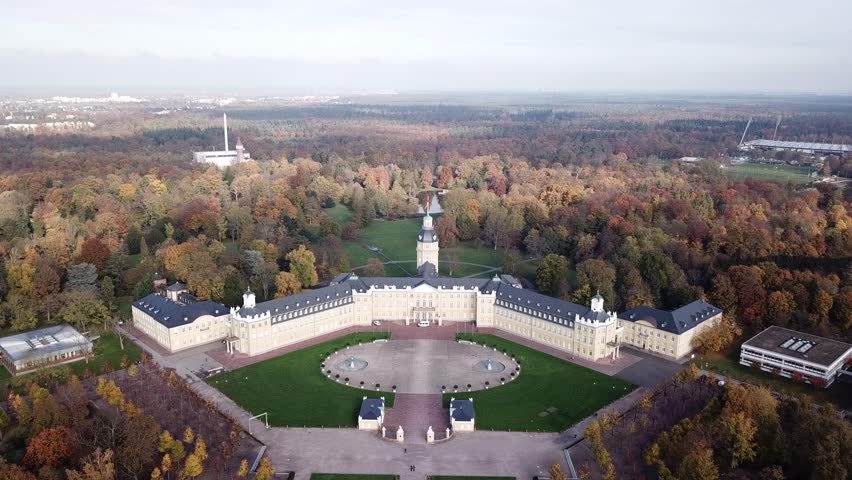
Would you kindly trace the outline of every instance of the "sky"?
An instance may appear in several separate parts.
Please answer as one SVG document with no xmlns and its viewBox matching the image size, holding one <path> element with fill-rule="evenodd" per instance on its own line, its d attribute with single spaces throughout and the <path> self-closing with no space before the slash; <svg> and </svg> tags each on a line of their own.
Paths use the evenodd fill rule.
<svg viewBox="0 0 852 480">
<path fill-rule="evenodd" d="M 591 92 L 700 92 L 852 94 L 852 1 L 800 0 L 699 1 L 695 0 L 589 1 L 432 0 L 415 2 L 400 0 L 329 1 L 194 0 L 0 0 L 0 93 L 14 89 L 111 89 L 287 94 L 347 93 L 392 90 L 401 92 L 436 91 Z"/>
</svg>

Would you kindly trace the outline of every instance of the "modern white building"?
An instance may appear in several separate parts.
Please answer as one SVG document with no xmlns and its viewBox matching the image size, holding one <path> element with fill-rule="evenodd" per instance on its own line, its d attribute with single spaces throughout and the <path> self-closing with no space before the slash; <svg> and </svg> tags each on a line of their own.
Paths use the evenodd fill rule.
<svg viewBox="0 0 852 480">
<path fill-rule="evenodd" d="M 822 387 L 830 386 L 842 371 L 852 369 L 852 345 L 838 341 L 776 326 L 770 326 L 741 345 L 740 364 L 753 367 L 780 376 Z"/>
<path fill-rule="evenodd" d="M 92 352 L 92 342 L 69 325 L 58 325 L 0 338 L 0 362 L 15 376 L 48 366 L 73 362 L 84 358 Z"/>
<path fill-rule="evenodd" d="M 227 119 L 226 114 L 223 114 L 224 131 L 225 151 L 202 151 L 193 153 L 193 160 L 198 163 L 206 163 L 215 165 L 221 169 L 241 163 L 246 161 L 251 160 L 250 153 L 245 150 L 240 138 L 238 136 L 234 151 L 229 150 L 227 126 Z"/>
</svg>

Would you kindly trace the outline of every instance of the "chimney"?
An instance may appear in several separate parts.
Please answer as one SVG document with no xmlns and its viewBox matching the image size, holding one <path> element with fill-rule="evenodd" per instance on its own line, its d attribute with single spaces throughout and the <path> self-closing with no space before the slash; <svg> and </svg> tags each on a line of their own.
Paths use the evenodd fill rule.
<svg viewBox="0 0 852 480">
<path fill-rule="evenodd" d="M 225 147 L 225 151 L 229 151 L 228 138 L 227 121 L 227 117 L 225 113 L 223 113 L 223 127 L 224 133 Z"/>
</svg>

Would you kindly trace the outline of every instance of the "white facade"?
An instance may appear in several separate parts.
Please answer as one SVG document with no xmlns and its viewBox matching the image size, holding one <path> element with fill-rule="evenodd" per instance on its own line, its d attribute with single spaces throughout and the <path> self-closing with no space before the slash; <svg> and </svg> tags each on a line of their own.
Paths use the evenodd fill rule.
<svg viewBox="0 0 852 480">
<path fill-rule="evenodd" d="M 422 268 L 427 262 L 434 266 L 434 274 L 437 275 L 439 270 L 439 242 L 437 234 L 434 229 L 432 216 L 427 213 L 423 219 L 423 224 L 417 240 L 416 249 L 416 268 L 419 273 Z"/>
<path fill-rule="evenodd" d="M 772 326 L 743 343 L 741 347 L 740 364 L 756 368 L 769 373 L 822 387 L 830 386 L 843 368 L 852 368 L 852 345 L 822 337 L 815 336 L 775 326 Z"/>
</svg>

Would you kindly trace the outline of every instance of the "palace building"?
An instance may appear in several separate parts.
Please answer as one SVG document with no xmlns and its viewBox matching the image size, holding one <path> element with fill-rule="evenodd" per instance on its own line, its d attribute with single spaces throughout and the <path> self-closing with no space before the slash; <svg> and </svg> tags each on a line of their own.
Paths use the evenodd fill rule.
<svg viewBox="0 0 852 480">
<path fill-rule="evenodd" d="M 509 275 L 496 275 L 490 279 L 464 279 L 439 276 L 439 240 L 430 215 L 426 214 L 416 242 L 418 278 L 361 277 L 353 273 L 339 274 L 328 286 L 290 296 L 257 303 L 251 290 L 244 293 L 242 305 L 226 311 L 223 305 L 212 302 L 198 302 L 179 284 L 166 288 L 159 279 L 158 292 L 133 303 L 134 325 L 171 352 L 217 340 L 225 340 L 227 352 L 253 356 L 353 326 L 369 326 L 375 321 L 400 321 L 408 325 L 442 325 L 463 322 L 504 331 L 591 361 L 618 357 L 621 344 L 627 344 L 670 358 L 681 358 L 691 350 L 689 342 L 695 333 L 717 323 L 722 314 L 718 309 L 699 300 L 670 313 L 649 308 L 640 315 L 631 316 L 631 310 L 619 317 L 615 312 L 606 310 L 604 297 L 595 294 L 589 306 L 579 305 L 522 288 L 519 282 Z"/>
</svg>

